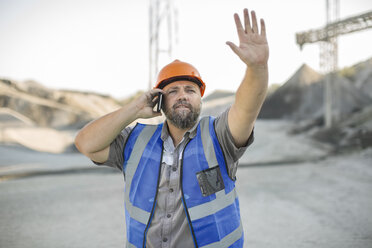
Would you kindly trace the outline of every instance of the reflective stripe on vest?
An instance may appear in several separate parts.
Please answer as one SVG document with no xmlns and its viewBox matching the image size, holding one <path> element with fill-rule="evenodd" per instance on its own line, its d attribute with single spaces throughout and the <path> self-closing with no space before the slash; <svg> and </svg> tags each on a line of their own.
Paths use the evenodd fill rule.
<svg viewBox="0 0 372 248">
<path fill-rule="evenodd" d="M 202 118 L 197 128 L 197 134 L 184 148 L 181 166 L 181 180 L 182 196 L 186 214 L 192 233 L 196 247 L 210 248 L 243 247 L 243 232 L 240 219 L 239 204 L 234 181 L 229 178 L 223 154 L 216 135 L 213 124 L 214 118 Z M 144 247 L 147 229 L 150 225 L 155 206 L 163 145 L 161 134 L 162 125 L 155 126 L 138 124 L 133 130 L 128 139 L 124 149 L 124 161 L 123 168 L 126 178 L 125 182 L 126 188 L 125 195 L 127 238 L 127 247 Z M 207 195 L 203 195 L 200 183 L 196 174 L 206 171 L 205 179 L 218 174 L 217 181 L 222 179 L 224 188 L 218 190 Z M 216 182 L 221 186 L 220 182 Z"/>
<path fill-rule="evenodd" d="M 126 185 L 131 185 L 134 173 L 135 173 L 141 157 L 147 144 L 152 136 L 156 130 L 156 127 L 152 126 L 147 126 L 143 128 L 142 132 L 143 139 L 137 139 L 134 146 L 132 153 L 126 165 L 125 173 L 126 175 Z M 129 194 L 130 190 L 125 190 L 125 202 L 127 210 L 130 216 L 140 222 L 146 225 L 150 217 L 150 213 L 132 205 L 131 201 L 129 199 Z"/>
<path fill-rule="evenodd" d="M 243 232 L 241 226 L 239 203 L 235 189 L 235 182 L 229 177 L 223 153 L 218 141 L 214 128 L 214 118 L 202 118 L 197 130 L 197 134 L 186 146 L 183 154 L 182 165 L 182 180 L 183 200 L 188 219 L 191 224 L 191 230 L 195 238 L 196 246 L 201 247 L 213 245 L 212 247 L 243 247 Z M 210 171 L 218 168 L 221 174 L 224 186 L 224 189 L 204 197 L 201 193 L 200 184 L 194 175 L 202 171 Z"/>
<path fill-rule="evenodd" d="M 162 152 L 162 143 L 160 137 L 162 125 L 156 126 L 137 124 L 128 138 L 124 151 L 124 159 L 123 170 L 125 174 L 125 207 L 127 239 L 127 247 L 143 247 L 145 242 L 146 231 L 151 218 L 151 214 L 154 207 L 157 188 L 157 180 L 153 181 L 146 180 L 146 178 L 157 178 L 160 171 L 160 167 Z M 136 138 L 140 136 L 142 138 Z"/>
<path fill-rule="evenodd" d="M 235 188 L 233 190 L 226 194 L 224 189 L 216 193 L 216 199 L 207 203 L 197 206 L 188 209 L 190 216 L 192 221 L 209 215 L 215 213 L 228 206 L 234 203 L 237 196 Z M 201 132 L 202 142 L 206 159 L 207 159 L 209 168 L 213 168 L 215 165 L 219 164 L 217 160 L 216 155 L 215 149 L 213 146 L 213 142 L 211 136 L 209 132 Z M 201 129 L 209 130 L 209 125 L 213 125 L 213 122 L 209 121 L 200 121 Z"/>
</svg>

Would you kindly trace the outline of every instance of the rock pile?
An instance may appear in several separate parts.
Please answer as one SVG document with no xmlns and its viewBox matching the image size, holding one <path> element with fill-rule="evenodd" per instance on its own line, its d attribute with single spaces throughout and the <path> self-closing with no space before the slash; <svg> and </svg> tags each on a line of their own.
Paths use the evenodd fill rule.
<svg viewBox="0 0 372 248">
<path fill-rule="evenodd" d="M 316 139 L 331 143 L 338 149 L 363 148 L 372 145 L 372 59 L 339 71 L 335 73 L 324 76 L 316 72 L 306 65 L 301 66 L 295 74 L 283 85 L 266 99 L 263 105 L 259 118 L 266 119 L 289 119 L 299 123 L 293 131 L 295 133 L 309 131 Z M 325 84 L 326 80 L 330 80 L 331 84 L 332 98 L 332 110 L 333 126 L 329 129 L 324 129 L 324 102 Z"/>
</svg>

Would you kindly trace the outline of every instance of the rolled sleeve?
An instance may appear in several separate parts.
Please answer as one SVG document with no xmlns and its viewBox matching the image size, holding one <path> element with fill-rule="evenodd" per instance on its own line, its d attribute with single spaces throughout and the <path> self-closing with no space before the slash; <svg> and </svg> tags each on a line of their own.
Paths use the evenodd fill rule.
<svg viewBox="0 0 372 248">
<path fill-rule="evenodd" d="M 107 161 L 103 163 L 99 163 L 94 161 L 91 161 L 95 164 L 99 166 L 107 166 L 118 169 L 122 171 L 123 159 L 124 161 L 123 155 L 124 145 L 130 133 L 132 128 L 131 127 L 127 127 L 111 142 L 109 151 L 109 155 Z"/>
<path fill-rule="evenodd" d="M 222 149 L 224 153 L 227 165 L 229 171 L 229 175 L 231 178 L 235 178 L 239 160 L 245 152 L 249 146 L 253 143 L 254 139 L 254 132 L 253 129 L 245 145 L 239 148 L 235 145 L 233 137 L 229 128 L 228 121 L 228 115 L 229 109 L 228 109 L 215 119 L 215 126 L 216 134 Z"/>
</svg>

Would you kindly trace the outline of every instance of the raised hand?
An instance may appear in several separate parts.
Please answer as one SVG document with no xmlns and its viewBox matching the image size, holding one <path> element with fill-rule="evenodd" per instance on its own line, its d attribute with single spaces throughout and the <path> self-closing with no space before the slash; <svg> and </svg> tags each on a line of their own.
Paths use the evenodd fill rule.
<svg viewBox="0 0 372 248">
<path fill-rule="evenodd" d="M 259 30 L 256 15 L 254 11 L 251 11 L 251 19 L 250 21 L 248 9 L 244 9 L 244 28 L 238 14 L 234 13 L 234 18 L 237 30 L 240 45 L 238 46 L 229 41 L 225 43 L 230 46 L 234 53 L 238 55 L 241 60 L 249 67 L 262 66 L 266 66 L 268 61 L 269 53 L 269 49 L 266 36 L 266 30 L 264 20 L 260 18 L 261 29 L 259 33 Z"/>
</svg>

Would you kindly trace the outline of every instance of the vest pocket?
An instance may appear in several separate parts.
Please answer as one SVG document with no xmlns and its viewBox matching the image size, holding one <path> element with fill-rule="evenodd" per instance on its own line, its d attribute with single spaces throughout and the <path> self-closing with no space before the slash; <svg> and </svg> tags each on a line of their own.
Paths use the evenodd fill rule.
<svg viewBox="0 0 372 248">
<path fill-rule="evenodd" d="M 219 165 L 216 166 L 202 171 L 195 173 L 203 196 L 208 196 L 221 190 L 225 188 L 221 173 Z"/>
</svg>

